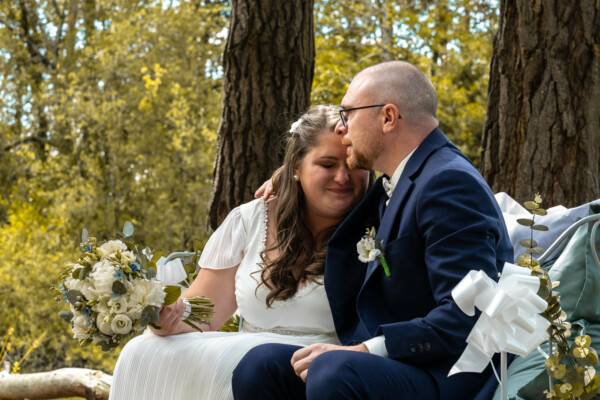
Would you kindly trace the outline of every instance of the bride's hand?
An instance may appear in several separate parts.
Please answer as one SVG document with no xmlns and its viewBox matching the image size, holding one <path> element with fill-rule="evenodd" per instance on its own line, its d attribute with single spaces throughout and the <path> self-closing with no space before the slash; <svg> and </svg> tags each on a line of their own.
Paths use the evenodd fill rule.
<svg viewBox="0 0 600 400">
<path fill-rule="evenodd" d="M 159 311 L 159 319 L 157 323 L 161 328 L 160 330 L 151 327 L 152 332 L 160 336 L 165 336 L 179 332 L 180 324 L 182 324 L 182 317 L 186 307 L 181 298 L 174 303 L 170 305 L 162 307 Z"/>
</svg>

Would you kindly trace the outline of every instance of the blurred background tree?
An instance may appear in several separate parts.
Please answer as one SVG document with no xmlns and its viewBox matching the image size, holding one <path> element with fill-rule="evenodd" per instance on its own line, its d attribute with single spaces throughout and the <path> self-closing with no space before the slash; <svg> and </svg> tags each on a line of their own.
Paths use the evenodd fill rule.
<svg viewBox="0 0 600 400">
<path fill-rule="evenodd" d="M 168 251 L 194 248 L 194 240 L 206 238 L 207 206 L 213 178 L 223 91 L 232 98 L 244 97 L 232 74 L 230 88 L 222 88 L 225 74 L 223 55 L 232 5 L 226 0 L 187 1 L 143 0 L 13 0 L 0 2 L 0 272 L 0 342 L 10 327 L 16 328 L 8 361 L 18 361 L 37 337 L 47 334 L 21 367 L 22 372 L 49 370 L 65 366 L 98 368 L 111 373 L 118 351 L 104 354 L 90 348 L 80 349 L 64 322 L 55 315 L 63 304 L 51 302 L 50 284 L 54 284 L 65 263 L 75 259 L 82 227 L 101 239 L 114 238 L 126 219 L 135 222 L 136 242 Z M 488 70 L 498 18 L 496 0 L 459 0 L 347 1 L 315 0 L 313 13 L 315 57 L 310 103 L 339 103 L 352 76 L 365 67 L 391 58 L 411 61 L 432 76 L 440 97 L 439 116 L 444 132 L 478 163 L 487 95 Z M 279 115 L 270 116 L 282 124 L 260 148 L 278 148 L 279 136 L 307 100 L 299 96 Z M 278 165 L 282 154 L 254 149 L 259 165 Z M 250 199 L 254 188 L 243 182 L 236 203 Z M 268 167 L 255 173 L 259 181 L 271 175 Z M 265 67 L 248 70 L 255 74 L 272 71 Z M 308 50 L 291 45 L 297 55 Z M 236 168 L 235 159 L 227 168 Z M 241 150 L 251 147 L 242 142 Z"/>
</svg>

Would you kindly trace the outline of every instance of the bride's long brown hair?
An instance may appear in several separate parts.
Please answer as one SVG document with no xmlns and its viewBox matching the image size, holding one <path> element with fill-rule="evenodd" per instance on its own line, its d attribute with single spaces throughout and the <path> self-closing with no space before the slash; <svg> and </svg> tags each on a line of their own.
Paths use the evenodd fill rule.
<svg viewBox="0 0 600 400">
<path fill-rule="evenodd" d="M 273 184 L 278 197 L 274 212 L 274 219 L 276 231 L 276 237 L 273 245 L 261 253 L 262 265 L 261 280 L 270 290 L 266 297 L 266 302 L 269 307 L 276 301 L 282 301 L 292 298 L 296 292 L 299 282 L 308 281 L 319 282 L 318 277 L 323 274 L 327 242 L 338 225 L 331 226 L 314 237 L 305 222 L 305 197 L 300 184 L 294 180 L 294 169 L 302 161 L 307 152 L 318 145 L 322 131 L 333 131 L 339 119 L 339 109 L 334 106 L 319 105 L 312 108 L 293 124 L 286 141 L 286 152 L 283 165 L 273 179 Z M 304 266 L 299 278 L 295 278 L 292 271 L 294 266 Z M 278 251 L 278 257 L 272 260 L 265 255 L 273 250 Z"/>
</svg>

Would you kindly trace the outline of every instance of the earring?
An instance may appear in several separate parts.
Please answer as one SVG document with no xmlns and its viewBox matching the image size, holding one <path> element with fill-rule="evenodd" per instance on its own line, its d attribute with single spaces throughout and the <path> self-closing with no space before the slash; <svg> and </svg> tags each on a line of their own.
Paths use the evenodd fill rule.
<svg viewBox="0 0 600 400">
<path fill-rule="evenodd" d="M 294 181 L 298 182 L 299 180 L 299 179 L 298 175 L 294 174 L 293 177 Z"/>
</svg>

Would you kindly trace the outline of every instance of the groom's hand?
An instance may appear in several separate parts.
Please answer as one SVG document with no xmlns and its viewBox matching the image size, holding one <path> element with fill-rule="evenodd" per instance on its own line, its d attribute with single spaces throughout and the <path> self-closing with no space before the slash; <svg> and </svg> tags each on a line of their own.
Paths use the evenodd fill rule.
<svg viewBox="0 0 600 400">
<path fill-rule="evenodd" d="M 369 352 L 366 346 L 362 343 L 354 346 L 342 346 L 330 344 L 314 344 L 296 351 L 292 356 L 291 363 L 297 376 L 299 376 L 305 383 L 309 366 L 314 359 L 325 352 L 336 350 L 356 351 L 363 352 Z"/>
</svg>

